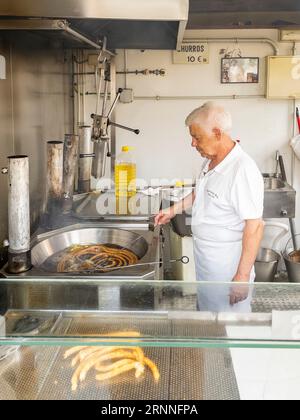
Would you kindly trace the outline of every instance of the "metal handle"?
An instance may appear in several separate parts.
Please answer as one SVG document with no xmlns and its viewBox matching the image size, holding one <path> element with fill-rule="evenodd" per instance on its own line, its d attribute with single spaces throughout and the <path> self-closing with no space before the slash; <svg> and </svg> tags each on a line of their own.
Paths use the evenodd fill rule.
<svg viewBox="0 0 300 420">
<path fill-rule="evenodd" d="M 116 107 L 116 105 L 119 100 L 120 96 L 123 91 L 123 89 L 119 89 L 117 95 L 115 99 L 107 116 L 108 120 L 109 119 L 113 112 L 115 107 Z"/>
<path fill-rule="evenodd" d="M 157 262 L 152 262 L 136 264 L 126 266 L 116 267 L 108 269 L 107 270 L 108 273 L 112 271 L 114 271 L 129 268 L 133 268 L 146 266 L 153 265 L 161 265 L 162 263 L 162 261 L 155 261 Z M 170 263 L 173 263 L 180 262 L 185 265 L 189 263 L 190 261 L 189 257 L 185 256 L 182 257 L 178 259 L 170 260 Z M 87 273 L 95 273 L 96 270 L 88 271 L 88 270 L 84 272 Z M 103 267 L 104 272 L 105 271 L 105 267 Z"/>
<path fill-rule="evenodd" d="M 110 125 L 118 128 L 123 129 L 127 131 L 135 133 L 137 135 L 141 134 L 139 129 L 133 129 L 116 123 L 109 121 L 108 125 Z"/>
<path fill-rule="evenodd" d="M 179 259 L 175 259 L 170 261 L 171 263 L 180 262 L 185 265 L 189 264 L 190 260 L 189 257 L 185 256 L 184 256 L 183 257 Z"/>
</svg>

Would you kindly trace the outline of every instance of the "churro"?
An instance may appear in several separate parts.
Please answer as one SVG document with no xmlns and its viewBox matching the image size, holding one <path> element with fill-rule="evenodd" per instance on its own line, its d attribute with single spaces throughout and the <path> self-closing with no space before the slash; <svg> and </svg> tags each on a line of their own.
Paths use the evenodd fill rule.
<svg viewBox="0 0 300 420">
<path fill-rule="evenodd" d="M 135 377 L 138 378 L 145 374 L 146 366 L 151 372 L 156 382 L 160 380 L 160 373 L 156 364 L 145 355 L 143 350 L 139 347 L 117 346 L 97 347 L 79 346 L 67 350 L 64 355 L 65 359 L 71 356 L 74 356 L 72 360 L 72 367 L 77 366 L 71 380 L 73 392 L 77 390 L 79 382 L 83 382 L 86 378 L 90 370 L 93 369 L 98 373 L 96 377 L 97 381 L 102 381 L 114 378 L 135 369 Z M 96 335 L 99 337 L 118 337 L 122 338 L 133 337 L 140 337 L 141 334 L 135 331 L 125 331 Z"/>
<path fill-rule="evenodd" d="M 106 272 L 118 268 L 136 264 L 139 259 L 133 252 L 127 249 L 103 245 L 98 245 L 84 246 L 76 245 L 66 250 L 65 255 L 62 257 L 57 265 L 57 273 L 66 273 L 97 272 Z"/>
<path fill-rule="evenodd" d="M 111 379 L 122 374 L 123 373 L 129 372 L 129 371 L 134 369 L 138 369 L 138 362 L 131 362 L 129 363 L 124 365 L 107 373 L 101 374 L 96 375 L 96 379 L 99 381 L 103 381 L 109 379 Z"/>
</svg>

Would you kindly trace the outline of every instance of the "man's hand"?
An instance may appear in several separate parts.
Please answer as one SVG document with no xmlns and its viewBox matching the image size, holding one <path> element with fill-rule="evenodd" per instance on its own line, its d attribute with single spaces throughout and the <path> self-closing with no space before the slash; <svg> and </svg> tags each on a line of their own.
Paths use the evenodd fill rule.
<svg viewBox="0 0 300 420">
<path fill-rule="evenodd" d="M 249 281 L 249 276 L 247 276 L 243 278 L 242 277 L 237 275 L 233 280 L 233 283 L 230 292 L 230 305 L 233 306 L 239 303 L 244 301 L 248 298 L 249 294 L 249 284 L 247 284 Z"/>
<path fill-rule="evenodd" d="M 182 214 L 183 211 L 187 211 L 192 208 L 195 198 L 195 193 L 194 191 L 182 200 L 175 204 L 171 207 L 163 210 L 155 217 L 155 226 L 168 224 L 172 218 L 173 218 L 178 214 Z"/>
<path fill-rule="evenodd" d="M 165 209 L 159 212 L 159 213 L 155 218 L 155 226 L 168 224 L 173 217 L 175 216 L 174 212 L 172 208 L 168 208 L 170 209 Z"/>
<path fill-rule="evenodd" d="M 232 306 L 247 299 L 249 295 L 249 288 L 250 274 L 255 262 L 263 235 L 264 229 L 264 223 L 262 219 L 254 219 L 252 220 L 246 220 L 246 222 L 243 237 L 243 246 L 242 253 L 239 265 L 235 276 L 233 279 L 233 283 L 231 288 L 230 297 L 230 303 Z"/>
</svg>

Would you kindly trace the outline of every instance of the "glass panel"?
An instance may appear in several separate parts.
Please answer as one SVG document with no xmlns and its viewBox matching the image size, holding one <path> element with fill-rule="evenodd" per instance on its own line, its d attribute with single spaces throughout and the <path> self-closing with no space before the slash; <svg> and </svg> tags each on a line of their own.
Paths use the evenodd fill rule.
<svg viewBox="0 0 300 420">
<path fill-rule="evenodd" d="M 239 284 L 232 289 L 232 284 L 136 281 L 102 281 L 90 279 L 64 279 L 31 280 L 25 283 L 9 280 L 0 283 L 0 294 L 7 297 L 6 309 L 0 321 L 0 345 L 5 346 L 19 345 L 24 346 L 106 346 L 194 348 L 300 348 L 300 284 L 259 284 L 251 285 Z M 230 295 L 233 303 L 238 299 L 249 297 L 241 303 L 230 304 Z"/>
</svg>

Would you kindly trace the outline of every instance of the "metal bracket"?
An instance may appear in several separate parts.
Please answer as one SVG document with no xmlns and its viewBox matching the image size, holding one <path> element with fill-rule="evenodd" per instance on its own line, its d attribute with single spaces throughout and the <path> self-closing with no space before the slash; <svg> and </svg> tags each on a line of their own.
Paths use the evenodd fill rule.
<svg viewBox="0 0 300 420">
<path fill-rule="evenodd" d="M 9 19 L 1 20 L 0 25 L 0 30 L 10 30 L 41 31 L 45 32 L 50 31 L 64 31 L 73 38 L 80 42 L 97 50 L 102 51 L 107 54 L 111 57 L 115 57 L 115 54 L 110 51 L 106 49 L 106 44 L 105 40 L 103 41 L 96 42 L 90 39 L 84 35 L 71 28 L 70 23 L 65 19 L 40 19 L 37 18 L 33 19 Z"/>
</svg>

